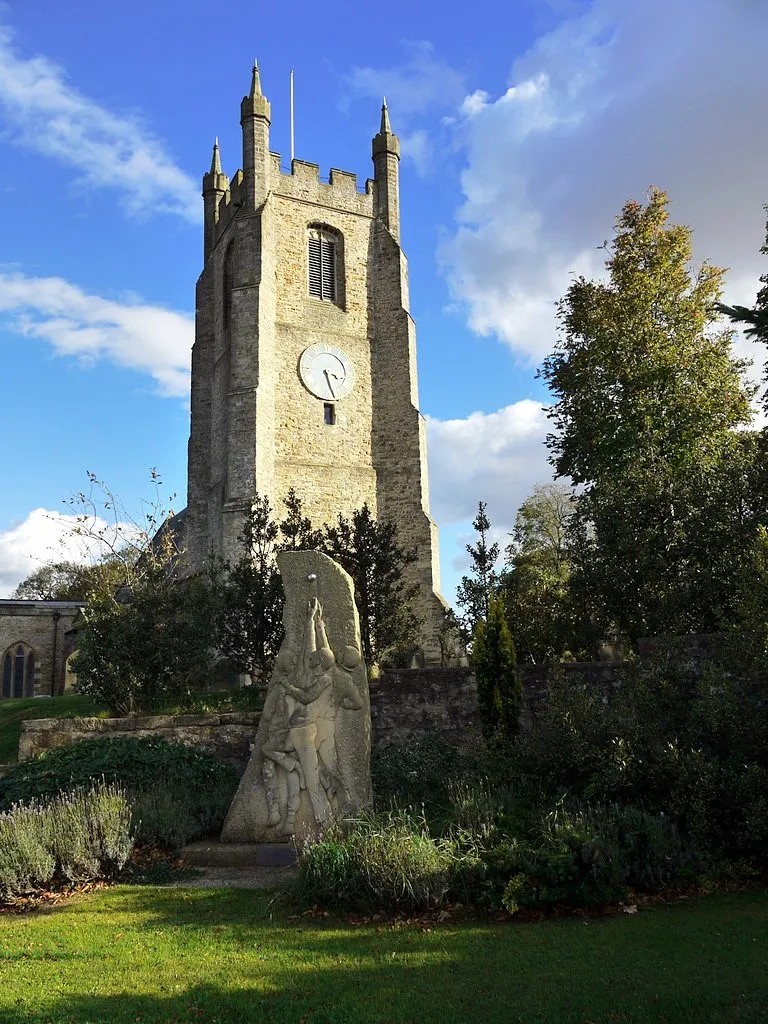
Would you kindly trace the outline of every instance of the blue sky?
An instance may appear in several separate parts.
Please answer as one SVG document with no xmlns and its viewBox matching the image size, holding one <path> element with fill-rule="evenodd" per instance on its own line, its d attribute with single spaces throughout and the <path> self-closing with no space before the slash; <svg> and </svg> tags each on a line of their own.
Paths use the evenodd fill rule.
<svg viewBox="0 0 768 1024">
<path fill-rule="evenodd" d="M 484 498 L 500 537 L 511 528 L 517 508 L 536 482 L 547 480 L 545 394 L 534 372 L 555 341 L 554 305 L 575 273 L 599 275 L 614 217 L 627 197 L 641 198 L 651 183 L 670 190 L 672 217 L 694 227 L 695 257 L 730 267 L 726 298 L 751 304 L 756 291 L 768 188 L 768 134 L 762 113 L 768 85 L 768 4 L 757 0 L 524 0 L 457 5 L 432 3 L 260 5 L 233 0 L 224 5 L 136 0 L 126 6 L 81 0 L 0 3 L 0 355 L 4 381 L 0 506 L 0 597 L 41 561 L 62 556 L 58 538 L 68 536 L 67 498 L 85 486 L 87 469 L 106 480 L 130 510 L 151 494 L 149 467 L 157 466 L 177 509 L 185 503 L 189 349 L 202 246 L 200 180 L 218 135 L 225 169 L 231 176 L 240 164 L 239 106 L 256 55 L 272 110 L 272 146 L 289 159 L 288 69 L 296 75 L 296 156 L 369 177 L 370 147 L 384 93 L 401 143 L 402 235 L 410 266 L 412 311 L 417 323 L 421 408 L 428 417 L 432 511 L 440 526 L 444 589 L 451 598 L 476 501 Z"/>
</svg>

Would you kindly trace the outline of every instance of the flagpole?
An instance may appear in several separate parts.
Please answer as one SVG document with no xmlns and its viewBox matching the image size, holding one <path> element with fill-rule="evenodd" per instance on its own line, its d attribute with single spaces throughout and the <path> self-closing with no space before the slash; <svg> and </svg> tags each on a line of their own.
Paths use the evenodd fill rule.
<svg viewBox="0 0 768 1024">
<path fill-rule="evenodd" d="M 291 161 L 293 162 L 295 155 L 294 128 L 294 72 L 291 68 L 290 73 L 290 143 Z"/>
</svg>

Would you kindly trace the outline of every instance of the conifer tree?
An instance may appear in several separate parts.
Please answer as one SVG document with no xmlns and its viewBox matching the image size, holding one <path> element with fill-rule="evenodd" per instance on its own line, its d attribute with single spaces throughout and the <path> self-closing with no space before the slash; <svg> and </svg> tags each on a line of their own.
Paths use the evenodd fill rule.
<svg viewBox="0 0 768 1024">
<path fill-rule="evenodd" d="M 478 623 L 482 620 L 487 620 L 490 612 L 490 603 L 498 588 L 498 574 L 495 568 L 499 558 L 499 544 L 490 542 L 491 523 L 486 513 L 487 504 L 479 500 L 477 514 L 472 524 L 477 536 L 476 543 L 465 545 L 471 560 L 470 573 L 462 578 L 457 590 L 457 604 L 461 611 L 459 619 L 464 637 L 468 640 L 472 638 Z"/>
<path fill-rule="evenodd" d="M 747 325 L 744 330 L 745 334 L 752 339 L 768 347 L 768 274 L 763 274 L 760 278 L 761 287 L 758 291 L 754 307 L 750 308 L 739 305 L 729 306 L 721 303 L 717 304 L 719 311 L 727 315 L 734 323 Z M 768 255 L 768 223 L 766 229 L 766 242 L 759 251 L 764 255 Z M 768 411 L 768 386 L 762 396 L 763 405 Z M 764 382 L 768 383 L 768 365 L 764 374 Z"/>
<path fill-rule="evenodd" d="M 473 640 L 472 655 L 476 678 L 481 726 L 486 742 L 497 738 L 510 739 L 517 734 L 522 700 L 521 684 L 516 668 L 515 648 L 507 621 L 502 598 L 493 596 L 489 603 L 489 614 L 487 620 L 480 620 L 476 627 Z"/>
<path fill-rule="evenodd" d="M 286 516 L 279 525 L 279 529 L 282 539 L 279 550 L 292 550 L 296 549 L 311 550 L 321 549 L 323 541 L 323 535 L 321 530 L 314 529 L 310 518 L 305 515 L 302 499 L 298 496 L 294 488 L 290 488 L 283 502 L 287 510 Z"/>
</svg>

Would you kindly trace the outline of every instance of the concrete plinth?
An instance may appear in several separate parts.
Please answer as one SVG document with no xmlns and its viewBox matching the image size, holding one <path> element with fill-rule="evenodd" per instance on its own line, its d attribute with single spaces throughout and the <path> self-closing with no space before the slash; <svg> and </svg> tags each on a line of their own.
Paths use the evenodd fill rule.
<svg viewBox="0 0 768 1024">
<path fill-rule="evenodd" d="M 190 866 L 204 868 L 215 867 L 239 869 L 258 867 L 281 867 L 294 865 L 297 859 L 295 847 L 289 843 L 221 843 L 217 841 L 204 840 L 188 844 L 181 852 L 182 859 Z"/>
</svg>

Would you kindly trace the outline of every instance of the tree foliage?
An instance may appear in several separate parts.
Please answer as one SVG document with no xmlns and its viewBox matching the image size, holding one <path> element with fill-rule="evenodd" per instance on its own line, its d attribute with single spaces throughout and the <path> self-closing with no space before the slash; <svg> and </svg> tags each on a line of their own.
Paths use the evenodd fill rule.
<svg viewBox="0 0 768 1024">
<path fill-rule="evenodd" d="M 478 510 L 472 525 L 476 533 L 476 543 L 466 545 L 466 550 L 470 557 L 470 573 L 462 577 L 457 589 L 457 604 L 460 610 L 459 620 L 463 635 L 467 641 L 473 637 L 478 623 L 482 620 L 487 620 L 490 612 L 490 602 L 497 592 L 498 586 L 498 573 L 496 569 L 499 557 L 499 544 L 490 541 L 491 524 L 486 512 L 487 504 L 482 501 L 478 501 Z"/>
<path fill-rule="evenodd" d="M 323 542 L 323 531 L 313 527 L 311 519 L 305 514 L 302 500 L 297 494 L 294 488 L 290 488 L 283 502 L 286 508 L 286 514 L 279 526 L 279 531 L 281 538 L 279 545 L 280 550 L 290 550 L 297 549 L 314 550 L 322 548 Z"/>
<path fill-rule="evenodd" d="M 359 616 L 364 659 L 369 665 L 379 662 L 386 657 L 405 658 L 411 653 L 417 639 L 419 622 L 411 606 L 417 587 L 405 585 L 406 567 L 416 560 L 416 551 L 403 548 L 398 542 L 396 525 L 389 522 L 378 522 L 367 504 L 347 517 L 339 514 L 336 524 L 325 526 L 321 549 L 340 564 L 353 579 Z"/>
<path fill-rule="evenodd" d="M 768 347 L 768 274 L 763 274 L 760 278 L 761 287 L 758 291 L 754 307 L 750 308 L 739 305 L 730 306 L 722 303 L 717 304 L 719 311 L 727 315 L 734 323 L 747 325 L 744 330 L 745 335 L 756 341 Z M 760 250 L 763 255 L 768 255 L 768 223 L 766 229 L 766 242 Z M 768 410 L 768 386 L 762 396 L 763 406 Z M 764 372 L 764 383 L 768 384 L 768 365 Z"/>
<path fill-rule="evenodd" d="M 110 582 L 91 592 L 85 610 L 75 663 L 78 690 L 104 703 L 113 711 L 126 714 L 153 710 L 161 697 L 178 693 L 207 684 L 212 666 L 215 612 L 208 580 L 200 575 L 181 580 L 176 575 L 176 552 L 169 537 L 164 542 L 146 547 L 135 563 L 124 565 L 125 574 L 123 584 L 116 589 Z"/>
<path fill-rule="evenodd" d="M 93 564 L 70 561 L 59 561 L 43 564 L 36 569 L 19 584 L 12 593 L 13 598 L 23 600 L 67 601 L 86 601 L 90 592 L 99 589 L 110 581 L 117 585 L 122 575 L 122 559 L 106 556 Z"/>
<path fill-rule="evenodd" d="M 516 668 L 515 648 L 506 618 L 503 601 L 500 597 L 491 597 L 489 604 L 489 614 L 487 620 L 479 620 L 473 637 L 472 656 L 477 684 L 479 710 L 483 734 L 487 742 L 496 738 L 509 739 L 517 733 L 522 700 L 522 688 Z"/>
<path fill-rule="evenodd" d="M 561 483 L 536 485 L 533 492 L 520 506 L 506 554 L 505 569 L 501 578 L 501 588 L 519 662 L 537 662 L 561 658 L 564 654 L 585 655 L 589 651 L 591 638 L 588 617 L 578 604 L 571 586 L 573 570 L 570 525 L 574 512 L 573 490 Z"/>
<path fill-rule="evenodd" d="M 575 280 L 557 310 L 562 332 L 555 352 L 546 359 L 541 373 L 557 400 L 549 413 L 556 430 L 547 439 L 556 473 L 584 485 L 573 521 L 581 588 L 595 598 L 594 615 L 634 637 L 669 632 L 712 631 L 732 613 L 736 571 L 754 531 L 757 502 L 751 487 L 752 437 L 736 432 L 751 419 L 750 390 L 741 378 L 746 364 L 731 357 L 729 332 L 715 327 L 724 271 L 707 263 L 691 271 L 691 233 L 688 227 L 667 225 L 667 196 L 654 188 L 645 206 L 630 200 L 619 215 L 603 281 Z"/>
<path fill-rule="evenodd" d="M 107 705 L 113 712 L 130 713 L 152 710 L 162 696 L 178 694 L 207 682 L 212 664 L 215 609 L 213 592 L 206 576 L 179 579 L 180 550 L 173 517 L 161 499 L 161 480 L 155 469 L 151 473 L 156 498 L 144 504 L 142 520 L 133 520 L 105 483 L 89 472 L 89 488 L 71 500 L 77 514 L 74 532 L 87 550 L 106 553 L 110 571 L 95 575 L 84 612 L 74 667 L 78 690 Z"/>
<path fill-rule="evenodd" d="M 280 531 L 272 516 L 273 511 L 267 497 L 257 494 L 245 516 L 241 535 L 242 553 L 239 560 L 213 571 L 221 593 L 215 631 L 215 642 L 218 652 L 244 673 L 263 678 L 270 672 L 284 635 L 282 616 L 284 601 L 283 587 L 275 559 L 275 547 Z"/>
</svg>

